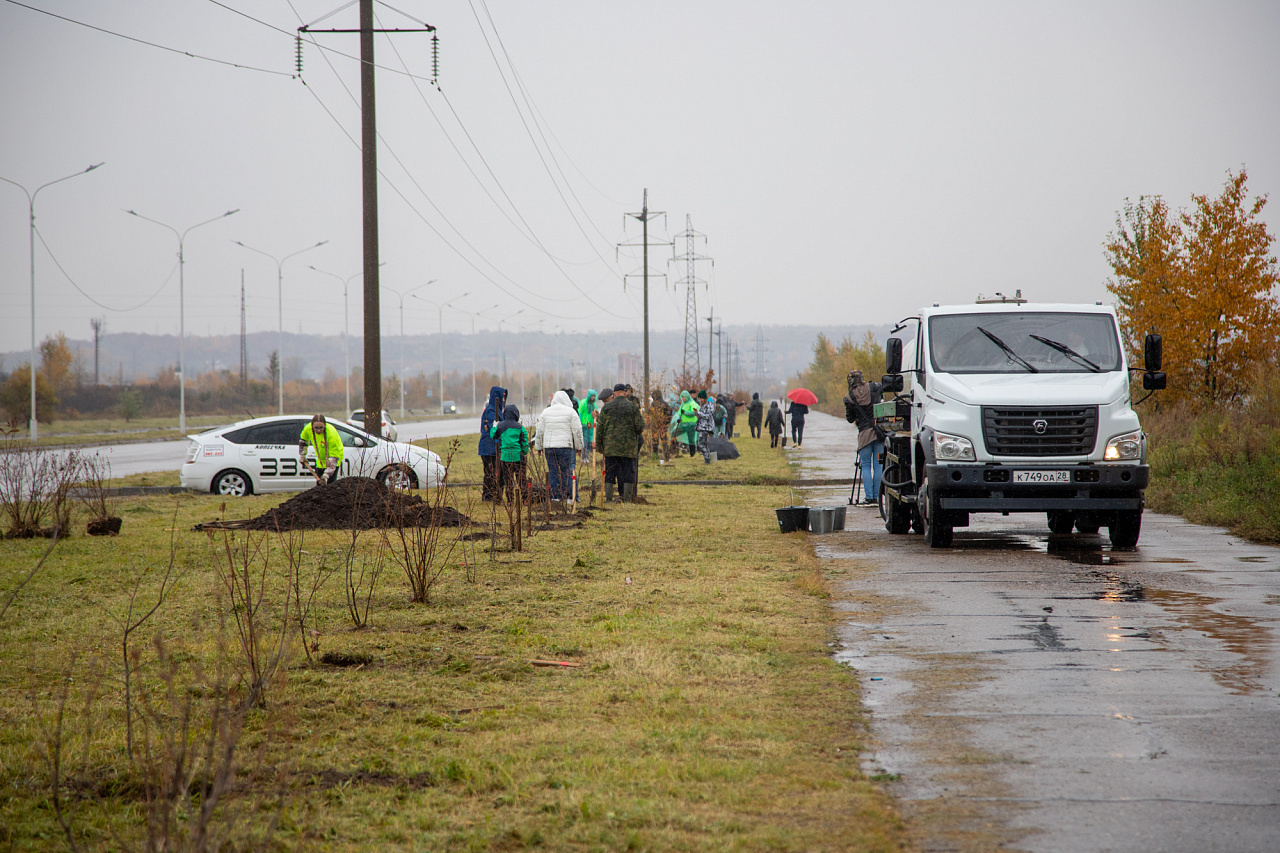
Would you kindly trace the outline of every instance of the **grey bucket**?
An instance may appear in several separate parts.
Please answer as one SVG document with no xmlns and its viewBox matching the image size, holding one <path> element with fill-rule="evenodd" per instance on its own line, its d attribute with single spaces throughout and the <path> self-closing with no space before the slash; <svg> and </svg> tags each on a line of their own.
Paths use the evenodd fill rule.
<svg viewBox="0 0 1280 853">
<path fill-rule="evenodd" d="M 811 508 L 808 514 L 809 526 L 809 532 L 817 534 L 823 534 L 833 532 L 836 513 L 836 508 Z"/>
</svg>

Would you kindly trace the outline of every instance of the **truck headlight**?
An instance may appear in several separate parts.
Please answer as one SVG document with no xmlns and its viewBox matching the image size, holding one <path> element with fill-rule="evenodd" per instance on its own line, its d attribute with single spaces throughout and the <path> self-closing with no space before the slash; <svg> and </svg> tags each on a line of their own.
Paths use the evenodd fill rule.
<svg viewBox="0 0 1280 853">
<path fill-rule="evenodd" d="M 935 459 L 939 461 L 975 461 L 976 457 L 972 442 L 967 438 L 934 431 L 933 436 L 933 447 Z"/>
<path fill-rule="evenodd" d="M 1139 430 L 1111 438 L 1105 447 L 1104 458 L 1107 461 L 1132 460 L 1141 458 L 1142 446 L 1142 434 Z"/>
</svg>

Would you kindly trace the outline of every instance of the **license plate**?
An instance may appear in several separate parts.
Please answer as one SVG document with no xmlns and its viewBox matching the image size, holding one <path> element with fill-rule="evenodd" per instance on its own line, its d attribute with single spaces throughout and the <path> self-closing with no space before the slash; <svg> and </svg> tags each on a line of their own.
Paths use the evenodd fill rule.
<svg viewBox="0 0 1280 853">
<path fill-rule="evenodd" d="M 1066 470 L 1014 470 L 1013 475 L 1013 483 L 1067 483 L 1071 481 L 1070 471 Z"/>
</svg>

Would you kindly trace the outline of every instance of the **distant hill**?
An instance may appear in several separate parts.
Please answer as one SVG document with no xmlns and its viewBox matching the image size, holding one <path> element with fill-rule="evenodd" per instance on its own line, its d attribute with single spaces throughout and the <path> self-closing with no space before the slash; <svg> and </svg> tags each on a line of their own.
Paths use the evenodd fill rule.
<svg viewBox="0 0 1280 853">
<path fill-rule="evenodd" d="M 442 337 L 445 372 L 471 373 L 473 353 L 477 370 L 511 374 L 518 370 L 555 372 L 557 364 L 565 382 L 596 387 L 617 376 L 620 354 L 640 355 L 644 348 L 639 332 L 561 333 L 479 331 L 476 335 L 447 333 Z M 99 361 L 100 381 L 105 384 L 151 377 L 178 362 L 178 336 L 129 333 L 106 333 L 100 341 Z M 809 365 L 816 336 L 821 332 L 837 343 L 847 336 L 859 341 L 870 329 L 880 341 L 887 336 L 888 327 L 861 325 L 760 326 L 763 337 L 763 379 L 784 380 Z M 284 378 L 322 379 L 329 370 L 340 377 L 345 372 L 342 336 L 283 334 Z M 392 336 L 382 338 L 382 365 L 385 376 L 399 373 L 402 342 L 405 376 L 436 373 L 442 341 L 437 335 Z M 191 336 L 185 341 L 185 357 L 189 375 L 216 369 L 240 370 L 240 336 Z M 684 346 L 683 331 L 651 332 L 650 355 L 654 371 L 675 372 L 682 365 Z M 756 366 L 757 326 L 724 326 L 721 340 L 736 344 L 742 386 L 750 385 Z M 265 377 L 270 353 L 278 347 L 276 332 L 254 332 L 245 337 L 250 376 Z M 93 379 L 93 340 L 68 339 L 72 351 L 78 353 L 78 367 L 85 382 Z M 28 360 L 27 350 L 1 354 L 0 372 L 7 373 Z M 352 336 L 350 343 L 350 362 L 353 369 L 362 366 L 363 340 Z M 707 337 L 705 328 L 700 336 L 700 360 L 706 368 Z"/>
</svg>

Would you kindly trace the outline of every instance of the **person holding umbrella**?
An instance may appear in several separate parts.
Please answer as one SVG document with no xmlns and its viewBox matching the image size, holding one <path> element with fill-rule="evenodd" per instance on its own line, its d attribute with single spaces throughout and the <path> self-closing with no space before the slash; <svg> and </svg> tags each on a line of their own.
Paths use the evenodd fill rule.
<svg viewBox="0 0 1280 853">
<path fill-rule="evenodd" d="M 791 416 L 791 424 L 792 440 L 795 446 L 799 447 L 802 443 L 805 419 L 811 405 L 816 405 L 818 399 L 812 392 L 804 388 L 796 388 L 787 393 L 787 398 L 791 401 L 785 412 Z"/>
</svg>

